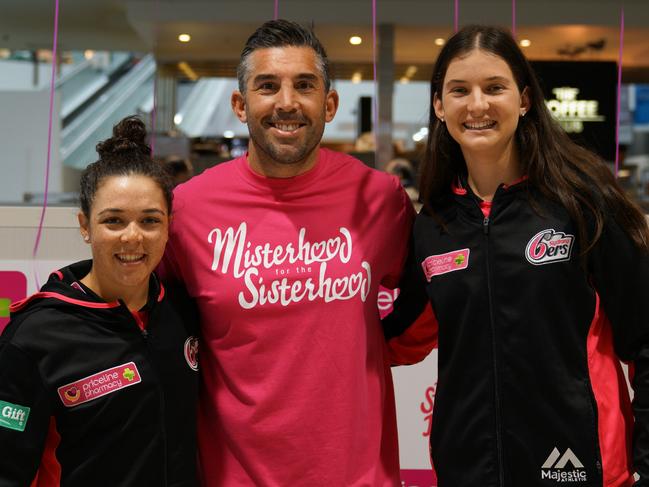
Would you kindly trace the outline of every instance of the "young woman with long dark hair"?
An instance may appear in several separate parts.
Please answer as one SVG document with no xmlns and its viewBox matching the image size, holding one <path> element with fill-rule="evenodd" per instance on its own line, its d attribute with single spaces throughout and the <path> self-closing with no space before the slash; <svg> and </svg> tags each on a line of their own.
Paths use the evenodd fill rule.
<svg viewBox="0 0 649 487">
<path fill-rule="evenodd" d="M 498 27 L 470 26 L 462 29 L 444 45 L 434 67 L 431 85 L 431 113 L 420 187 L 423 208 L 414 225 L 410 260 L 393 313 L 384 322 L 396 363 L 419 361 L 437 341 L 439 374 L 431 438 L 431 453 L 440 487 L 524 487 L 563 485 L 612 486 L 649 485 L 649 308 L 646 303 L 649 286 L 649 233 L 644 215 L 620 188 L 608 167 L 593 153 L 573 143 L 547 111 L 536 75 L 511 35 Z M 632 408 L 619 360 L 629 363 L 635 396 Z M 423 320 L 416 320 L 428 302 L 437 328 L 422 327 Z M 426 346 L 410 347 L 419 335 Z M 642 479 L 633 485 L 635 472 Z"/>
</svg>

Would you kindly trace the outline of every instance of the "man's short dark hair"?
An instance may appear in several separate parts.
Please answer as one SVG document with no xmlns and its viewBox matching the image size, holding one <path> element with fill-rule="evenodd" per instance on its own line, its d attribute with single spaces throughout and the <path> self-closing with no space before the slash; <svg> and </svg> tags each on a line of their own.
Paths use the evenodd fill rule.
<svg viewBox="0 0 649 487">
<path fill-rule="evenodd" d="M 328 59 L 324 48 L 311 29 L 291 21 L 279 19 L 267 21 L 261 26 L 249 37 L 241 54 L 237 72 L 239 91 L 245 93 L 249 67 L 249 55 L 257 49 L 281 47 L 310 47 L 316 52 L 317 63 L 323 77 L 326 93 L 330 90 L 331 85 Z"/>
</svg>

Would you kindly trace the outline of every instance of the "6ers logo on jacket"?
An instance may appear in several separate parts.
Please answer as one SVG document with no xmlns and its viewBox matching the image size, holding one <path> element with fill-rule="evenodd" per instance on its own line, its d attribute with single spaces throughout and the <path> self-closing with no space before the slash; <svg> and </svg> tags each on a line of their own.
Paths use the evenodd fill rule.
<svg viewBox="0 0 649 487">
<path fill-rule="evenodd" d="M 525 250 L 526 259 L 532 264 L 536 265 L 540 265 L 570 260 L 574 240 L 574 236 L 550 229 L 546 229 L 537 233 L 528 243 Z"/>
</svg>

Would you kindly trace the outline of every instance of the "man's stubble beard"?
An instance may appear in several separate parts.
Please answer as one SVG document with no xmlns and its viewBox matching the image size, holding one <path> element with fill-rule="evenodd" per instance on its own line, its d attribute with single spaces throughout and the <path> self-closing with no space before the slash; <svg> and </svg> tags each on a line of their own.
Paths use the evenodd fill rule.
<svg viewBox="0 0 649 487">
<path fill-rule="evenodd" d="M 281 150 L 281 144 L 272 142 L 270 136 L 266 137 L 265 130 L 262 124 L 256 124 L 253 128 L 249 122 L 247 125 L 251 141 L 260 152 L 267 156 L 272 162 L 282 165 L 292 165 L 302 163 L 319 146 L 324 132 L 324 119 L 322 119 L 322 131 L 318 134 L 312 133 L 315 129 L 314 125 L 308 124 L 304 127 L 306 132 L 303 146 L 287 146 L 289 150 Z"/>
</svg>

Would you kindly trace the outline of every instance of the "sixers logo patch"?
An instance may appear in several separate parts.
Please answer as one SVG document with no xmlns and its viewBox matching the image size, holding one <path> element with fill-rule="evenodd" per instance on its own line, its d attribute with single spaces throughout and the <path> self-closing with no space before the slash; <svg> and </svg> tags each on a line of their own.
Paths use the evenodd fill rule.
<svg viewBox="0 0 649 487">
<path fill-rule="evenodd" d="M 199 343 L 198 338 L 191 336 L 185 341 L 184 348 L 184 356 L 188 365 L 192 370 L 197 371 L 198 369 L 198 353 Z"/>
<path fill-rule="evenodd" d="M 541 265 L 570 260 L 574 239 L 574 235 L 566 234 L 562 232 L 558 232 L 553 229 L 546 229 L 537 233 L 528 243 L 525 250 L 525 257 L 532 265 Z"/>
</svg>

